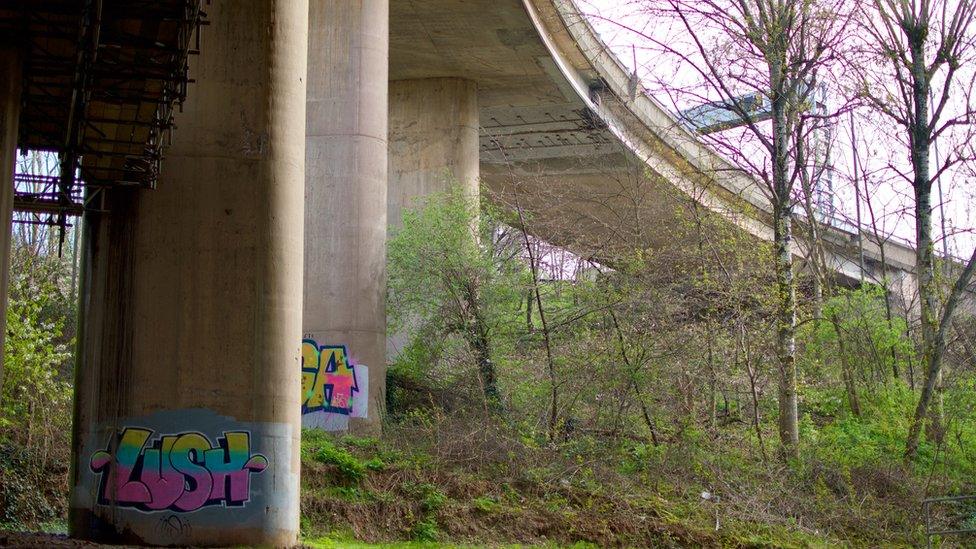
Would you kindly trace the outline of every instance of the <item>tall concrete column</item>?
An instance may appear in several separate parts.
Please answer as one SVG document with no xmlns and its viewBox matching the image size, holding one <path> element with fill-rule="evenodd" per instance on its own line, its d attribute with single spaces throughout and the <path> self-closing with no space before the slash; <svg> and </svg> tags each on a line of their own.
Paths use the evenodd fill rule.
<svg viewBox="0 0 976 549">
<path fill-rule="evenodd" d="M 201 55 L 191 59 L 190 75 L 195 79 L 168 148 L 157 190 L 115 188 L 98 196 L 104 213 L 86 213 L 82 273 L 69 524 L 72 536 L 104 541 L 178 545 L 291 545 L 296 543 L 299 523 L 300 360 L 303 217 L 305 90 L 308 3 L 304 0 L 250 0 L 245 9 L 235 0 L 213 0 L 207 10 L 211 24 L 203 29 Z"/>
<path fill-rule="evenodd" d="M 9 277 L 14 189 L 13 177 L 15 172 L 20 109 L 21 108 L 22 66 L 20 51 L 12 47 L 0 46 L 0 121 L 0 387 L 3 381 L 3 355 L 5 335 L 5 324 Z"/>
<path fill-rule="evenodd" d="M 389 186 L 387 214 L 390 228 L 398 227 L 402 221 L 402 209 L 416 204 L 417 199 L 436 193 L 444 192 L 456 186 L 472 197 L 478 197 L 479 159 L 479 115 L 476 82 L 457 78 L 429 78 L 390 82 L 389 127 Z"/>
<path fill-rule="evenodd" d="M 389 43 L 389 0 L 311 0 L 309 20 L 309 77 L 307 99 L 304 332 L 303 397 L 304 425 L 332 429 L 378 430 L 385 397 L 385 266 L 387 182 L 387 106 Z M 342 376 L 351 372 L 344 366 L 353 365 L 354 381 Z M 344 385 L 323 385 L 338 377 Z"/>
<path fill-rule="evenodd" d="M 456 187 L 469 197 L 477 199 L 479 192 L 479 115 L 476 82 L 458 78 L 427 78 L 390 81 L 389 122 L 389 188 L 387 204 L 388 233 L 401 227 L 403 210 L 420 205 L 420 200 L 433 194 L 446 192 Z M 391 361 L 410 343 L 407 334 L 402 331 L 387 338 L 387 355 Z"/>
</svg>

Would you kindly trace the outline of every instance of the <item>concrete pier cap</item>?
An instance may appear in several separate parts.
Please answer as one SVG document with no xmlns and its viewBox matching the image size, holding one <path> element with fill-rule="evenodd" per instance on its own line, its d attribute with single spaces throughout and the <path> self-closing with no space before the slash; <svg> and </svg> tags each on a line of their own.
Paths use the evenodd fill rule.
<svg viewBox="0 0 976 549">
<path fill-rule="evenodd" d="M 190 74 L 196 81 L 177 120 L 156 191 L 120 187 L 102 191 L 86 214 L 76 375 L 69 525 L 71 536 L 104 542 L 186 546 L 295 545 L 299 527 L 301 286 L 302 282 L 305 90 L 308 3 L 304 0 L 253 0 L 244 10 L 233 0 L 212 0 L 207 9 L 211 23 L 201 34 L 201 55 L 191 59 Z"/>
</svg>

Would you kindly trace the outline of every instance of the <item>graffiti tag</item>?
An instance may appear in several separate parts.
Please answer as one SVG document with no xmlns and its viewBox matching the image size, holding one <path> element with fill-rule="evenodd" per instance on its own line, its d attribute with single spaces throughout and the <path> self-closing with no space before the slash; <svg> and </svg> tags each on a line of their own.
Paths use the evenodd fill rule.
<svg viewBox="0 0 976 549">
<path fill-rule="evenodd" d="M 345 346 L 318 345 L 314 339 L 304 339 L 302 346 L 302 390 L 303 394 L 302 415 L 320 411 L 350 416 L 353 411 L 354 399 L 360 391 L 356 369 L 349 359 Z"/>
<path fill-rule="evenodd" d="M 115 454 L 111 450 L 112 446 L 94 453 L 89 461 L 92 472 L 101 474 L 99 501 L 103 504 L 113 504 L 148 511 L 169 510 L 187 512 L 214 505 L 243 506 L 250 498 L 250 475 L 263 472 L 269 465 L 267 458 L 250 452 L 250 431 L 224 431 L 215 444 L 203 434 L 194 432 L 163 435 L 153 438 L 154 430 L 138 427 L 127 427 L 117 435 Z"/>
</svg>

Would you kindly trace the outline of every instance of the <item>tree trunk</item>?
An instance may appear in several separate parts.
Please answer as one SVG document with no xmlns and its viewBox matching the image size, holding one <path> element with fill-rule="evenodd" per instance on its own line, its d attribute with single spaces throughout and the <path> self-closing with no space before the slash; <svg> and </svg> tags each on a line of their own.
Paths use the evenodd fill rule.
<svg viewBox="0 0 976 549">
<path fill-rule="evenodd" d="M 639 365 L 632 364 L 627 353 L 625 342 L 618 320 L 613 310 L 609 309 L 609 314 L 616 334 L 620 349 L 621 357 L 628 371 L 630 380 L 630 384 L 640 404 L 644 420 L 650 432 L 652 443 L 655 447 L 659 445 L 656 423 L 651 415 L 637 379 Z"/>
<path fill-rule="evenodd" d="M 752 422 L 760 449 L 762 458 L 764 463 L 768 461 L 761 425 L 760 406 L 760 400 L 757 386 L 758 368 L 753 366 L 751 353 L 746 342 L 746 335 L 744 326 L 740 325 L 740 329 L 739 348 L 741 348 L 744 358 L 744 362 L 750 385 L 750 394 L 752 402 L 753 414 Z M 738 354 L 739 349 L 735 350 Z"/>
<path fill-rule="evenodd" d="M 709 371 L 709 396 L 708 403 L 709 407 L 708 422 L 709 429 L 713 435 L 717 425 L 716 409 L 717 401 L 716 395 L 717 381 L 717 376 L 714 355 L 714 333 L 711 326 L 708 326 L 707 343 L 707 355 Z"/>
<path fill-rule="evenodd" d="M 911 131 L 911 159 L 914 171 L 916 234 L 916 273 L 920 300 L 921 348 L 920 354 L 926 373 L 919 400 L 906 443 L 906 458 L 911 460 L 916 454 L 922 428 L 927 416 L 931 421 L 928 432 L 934 438 L 941 437 L 941 386 L 941 353 L 937 353 L 938 311 L 938 300 L 934 269 L 934 244 L 931 232 L 931 191 L 929 150 L 931 143 L 928 103 L 929 79 L 926 73 L 924 53 L 924 38 L 915 38 L 911 48 L 914 113 Z"/>
<path fill-rule="evenodd" d="M 467 340 L 476 360 L 483 391 L 488 410 L 494 413 L 501 411 L 501 396 L 497 381 L 497 375 L 494 364 L 491 359 L 491 348 L 488 330 L 481 313 L 477 286 L 473 284 L 467 286 L 466 297 L 470 314 L 469 326 L 467 331 Z"/>
<path fill-rule="evenodd" d="M 882 277 L 881 282 L 885 297 L 884 303 L 887 324 L 889 329 L 894 330 L 892 306 L 892 294 L 890 282 L 885 242 L 879 235 L 881 235 L 871 200 L 865 200 L 870 219 L 872 231 L 877 240 L 880 257 Z M 859 262 L 860 268 L 862 285 L 864 280 L 864 258 L 862 225 L 860 219 L 860 192 L 858 172 L 859 158 L 853 112 L 850 116 L 852 143 L 852 152 L 854 176 L 855 197 L 857 201 Z M 893 345 L 890 350 L 892 359 L 892 375 L 895 380 L 900 379 L 900 373 L 898 365 L 899 357 L 896 349 Z M 914 377 L 911 373 L 911 356 L 908 355 L 910 387 L 914 390 Z M 864 177 L 864 196 L 869 197 L 868 178 Z M 908 324 L 906 321 L 906 338 L 911 337 L 908 331 Z"/>
<path fill-rule="evenodd" d="M 779 434 L 785 457 L 798 457 L 798 446 L 799 440 L 798 429 L 797 378 L 795 355 L 795 338 L 796 310 L 792 254 L 790 250 L 791 232 L 791 222 L 789 214 L 780 213 L 775 221 L 776 284 L 778 300 L 777 323 L 777 352 L 780 372 L 779 379 Z"/>
<path fill-rule="evenodd" d="M 856 388 L 854 372 L 850 362 L 850 357 L 845 346 L 842 332 L 840 328 L 840 322 L 835 312 L 832 316 L 831 321 L 838 339 L 838 349 L 840 356 L 843 372 L 842 376 L 844 381 L 850 407 L 852 412 L 856 417 L 860 417 L 861 413 Z"/>
<path fill-rule="evenodd" d="M 526 251 L 529 259 L 532 278 L 532 291 L 538 309 L 545 347 L 550 385 L 549 436 L 551 441 L 556 440 L 558 425 L 559 391 L 554 361 L 551 337 L 541 296 L 540 283 L 537 260 L 527 232 L 524 215 L 519 201 L 516 186 L 515 205 L 519 220 L 519 226 Z"/>
<path fill-rule="evenodd" d="M 800 168 L 800 179 L 802 187 L 804 211 L 807 217 L 808 231 L 807 236 L 809 240 L 807 250 L 806 264 L 812 267 L 813 274 L 812 281 L 812 316 L 815 321 L 820 321 L 823 317 L 824 290 L 827 270 L 823 255 L 823 243 L 820 235 L 819 222 L 813 201 L 814 197 L 814 182 L 818 177 L 816 155 L 814 159 L 812 168 L 808 169 L 806 165 L 806 157 L 802 141 L 803 127 L 796 130 L 799 136 L 796 141 L 796 147 L 797 163 Z"/>
<path fill-rule="evenodd" d="M 776 323 L 777 343 L 776 347 L 779 371 L 779 431 L 783 458 L 797 458 L 799 445 L 797 391 L 795 353 L 796 299 L 791 247 L 792 235 L 792 214 L 790 186 L 788 178 L 788 135 L 785 111 L 786 98 L 781 94 L 774 94 L 772 109 L 773 113 L 773 175 L 773 208 L 775 269 L 777 298 Z M 778 67 L 772 66 L 771 79 L 773 89 L 782 88 Z"/>
</svg>

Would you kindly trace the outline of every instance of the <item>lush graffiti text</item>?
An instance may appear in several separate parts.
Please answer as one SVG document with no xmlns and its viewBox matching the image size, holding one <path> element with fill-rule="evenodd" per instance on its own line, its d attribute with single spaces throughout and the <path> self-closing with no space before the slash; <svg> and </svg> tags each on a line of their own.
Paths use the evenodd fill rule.
<svg viewBox="0 0 976 549">
<path fill-rule="evenodd" d="M 225 431 L 214 445 L 206 435 L 195 432 L 162 435 L 154 438 L 154 430 L 138 427 L 127 427 L 119 433 L 112 452 L 113 445 L 92 455 L 90 461 L 91 471 L 101 474 L 99 497 L 101 503 L 137 508 L 146 511 L 169 510 L 187 512 L 214 505 L 243 506 L 250 498 L 250 475 L 263 472 L 269 465 L 267 458 L 250 452 L 250 433 L 246 431 Z"/>
</svg>

